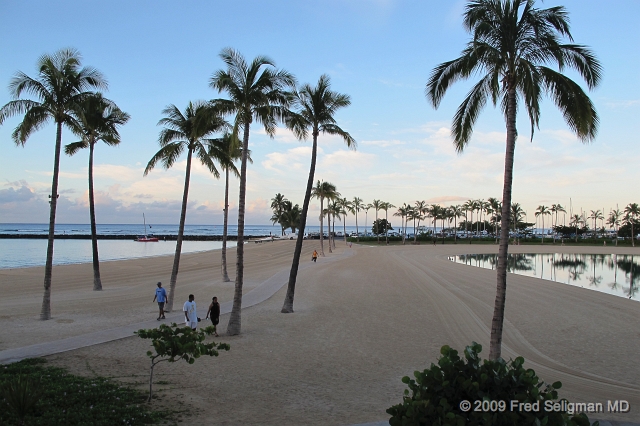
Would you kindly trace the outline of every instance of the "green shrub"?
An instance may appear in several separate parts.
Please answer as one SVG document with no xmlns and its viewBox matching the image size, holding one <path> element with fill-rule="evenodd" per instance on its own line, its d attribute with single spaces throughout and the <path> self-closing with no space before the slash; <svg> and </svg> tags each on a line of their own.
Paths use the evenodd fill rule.
<svg viewBox="0 0 640 426">
<path fill-rule="evenodd" d="M 438 365 L 433 364 L 427 370 L 414 372 L 415 380 L 405 376 L 402 380 L 409 387 L 404 392 L 403 402 L 386 410 L 392 416 L 389 421 L 391 426 L 428 425 L 454 425 L 458 426 L 477 425 L 507 426 L 518 425 L 541 425 L 590 426 L 589 420 L 585 414 L 571 415 L 565 412 L 547 411 L 545 401 L 560 402 L 557 391 L 561 386 L 561 382 L 556 382 L 551 385 L 542 382 L 532 369 L 525 369 L 522 356 L 508 362 L 501 359 L 494 361 L 480 360 L 481 345 L 474 342 L 464 350 L 465 359 L 461 359 L 457 351 L 447 346 L 442 347 Z M 469 410 L 463 410 L 464 406 L 463 401 L 469 401 Z M 518 401 L 513 408 L 511 401 Z M 518 403 L 532 404 L 519 406 Z M 532 411 L 524 411 L 527 407 Z"/>
</svg>

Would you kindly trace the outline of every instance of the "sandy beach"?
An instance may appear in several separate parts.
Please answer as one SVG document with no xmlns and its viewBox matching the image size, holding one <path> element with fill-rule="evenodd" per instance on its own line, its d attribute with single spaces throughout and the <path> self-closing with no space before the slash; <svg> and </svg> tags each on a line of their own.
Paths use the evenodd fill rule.
<svg viewBox="0 0 640 426">
<path fill-rule="evenodd" d="M 336 251 L 299 273 L 293 314 L 280 314 L 287 285 L 266 301 L 242 311 L 242 335 L 216 338 L 231 345 L 231 350 L 211 359 L 200 358 L 194 365 L 161 363 L 156 369 L 156 389 L 160 397 L 154 404 L 190 411 L 190 422 L 227 425 L 248 424 L 286 425 L 290 424 L 347 425 L 388 419 L 385 409 L 400 401 L 404 388 L 400 378 L 427 367 L 438 358 L 440 346 L 447 344 L 460 350 L 474 340 L 483 345 L 483 356 L 488 356 L 488 341 L 496 287 L 494 271 L 449 262 L 447 255 L 497 252 L 497 245 L 411 245 L 399 246 L 355 245 L 350 249 L 338 240 Z M 620 398 L 628 401 L 632 412 L 624 414 L 601 413 L 590 417 L 626 421 L 640 422 L 640 369 L 634 364 L 640 352 L 640 303 L 586 289 L 509 273 L 508 282 L 503 357 L 525 356 L 526 365 L 549 383 L 559 380 L 563 383 L 560 395 L 576 402 L 604 402 Z M 93 292 L 91 264 L 56 266 L 53 273 L 52 321 L 38 321 L 42 294 L 43 268 L 0 270 L 0 311 L 0 351 L 156 318 L 158 308 L 152 301 L 156 281 L 168 284 L 172 262 L 171 256 L 102 263 L 101 268 L 104 292 Z M 49 362 L 83 375 L 102 375 L 146 388 L 149 361 L 145 353 L 150 342 L 134 337 L 49 356 Z M 221 283 L 219 251 L 183 255 L 178 280 L 175 307 L 179 309 L 189 293 L 195 294 L 201 318 L 212 295 L 227 303 L 232 298 L 234 282 Z M 295 242 L 289 241 L 246 245 L 245 293 L 290 265 Z M 640 248 L 588 247 L 511 246 L 511 253 L 623 253 L 640 255 Z M 308 263 L 318 241 L 306 241 L 301 262 Z M 230 251 L 229 274 L 235 275 L 235 251 Z M 225 330 L 229 315 L 223 315 L 219 329 Z"/>
</svg>

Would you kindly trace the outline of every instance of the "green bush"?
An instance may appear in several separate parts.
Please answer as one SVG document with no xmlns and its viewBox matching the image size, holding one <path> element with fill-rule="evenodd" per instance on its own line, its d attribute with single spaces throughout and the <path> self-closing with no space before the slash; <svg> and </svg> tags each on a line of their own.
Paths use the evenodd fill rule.
<svg viewBox="0 0 640 426">
<path fill-rule="evenodd" d="M 402 380 L 409 387 L 404 392 L 403 402 L 386 410 L 392 416 L 389 421 L 391 426 L 428 425 L 454 425 L 458 426 L 477 425 L 507 426 L 518 425 L 539 425 L 590 426 L 587 415 L 581 414 L 570 415 L 566 412 L 545 410 L 545 401 L 559 402 L 557 391 L 561 386 L 560 381 L 550 385 L 542 382 L 532 369 L 525 369 L 522 356 L 508 362 L 501 359 L 494 361 L 480 360 L 481 345 L 474 342 L 464 350 L 465 359 L 461 359 L 457 351 L 447 346 L 442 347 L 438 365 L 433 364 L 427 370 L 414 372 L 415 380 L 405 376 Z M 469 410 L 465 410 L 464 400 L 470 402 Z M 517 403 L 532 404 L 518 406 Z M 517 401 L 513 408 L 511 401 Z M 527 407 L 532 411 L 524 411 Z"/>
</svg>

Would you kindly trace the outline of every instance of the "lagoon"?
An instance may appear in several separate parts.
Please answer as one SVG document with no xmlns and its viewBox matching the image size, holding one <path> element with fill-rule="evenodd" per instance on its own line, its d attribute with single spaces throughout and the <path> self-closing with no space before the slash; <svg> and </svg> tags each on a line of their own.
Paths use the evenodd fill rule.
<svg viewBox="0 0 640 426">
<path fill-rule="evenodd" d="M 581 287 L 634 300 L 640 300 L 640 256 L 616 254 L 577 254 L 555 253 L 533 254 L 518 254 L 510 253 L 507 267 L 509 272 L 521 275 L 534 277 Z M 497 254 L 468 254 L 449 257 L 452 262 L 489 269 L 495 270 L 497 266 Z"/>
</svg>

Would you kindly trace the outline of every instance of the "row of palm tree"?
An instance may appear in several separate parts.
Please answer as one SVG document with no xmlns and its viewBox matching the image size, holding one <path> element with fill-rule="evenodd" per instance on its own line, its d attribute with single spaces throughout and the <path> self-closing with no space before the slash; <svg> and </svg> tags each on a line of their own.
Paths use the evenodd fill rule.
<svg viewBox="0 0 640 426">
<path fill-rule="evenodd" d="M 71 143 L 65 146 L 65 152 L 71 156 L 83 148 L 89 148 L 89 205 L 92 241 L 93 275 L 93 290 L 101 290 L 102 286 L 100 274 L 96 228 L 93 176 L 94 151 L 97 142 L 102 141 L 111 146 L 120 144 L 118 128 L 129 120 L 129 115 L 118 108 L 114 102 L 104 97 L 98 90 L 106 90 L 108 86 L 107 80 L 99 71 L 92 67 L 81 67 L 81 55 L 76 49 L 63 49 L 52 55 L 44 54 L 37 62 L 38 76 L 33 78 L 22 72 L 17 72 L 9 84 L 9 90 L 13 100 L 4 105 L 0 110 L 0 125 L 11 116 L 22 115 L 23 119 L 14 130 L 12 137 L 16 145 L 23 146 L 31 135 L 50 121 L 55 122 L 56 132 L 52 184 L 50 198 L 49 230 L 45 268 L 43 301 L 40 316 L 41 320 L 51 319 L 51 288 L 55 225 L 62 144 L 62 131 L 64 126 L 81 139 L 77 142 Z M 29 95 L 35 99 L 20 99 L 23 94 Z"/>
</svg>

